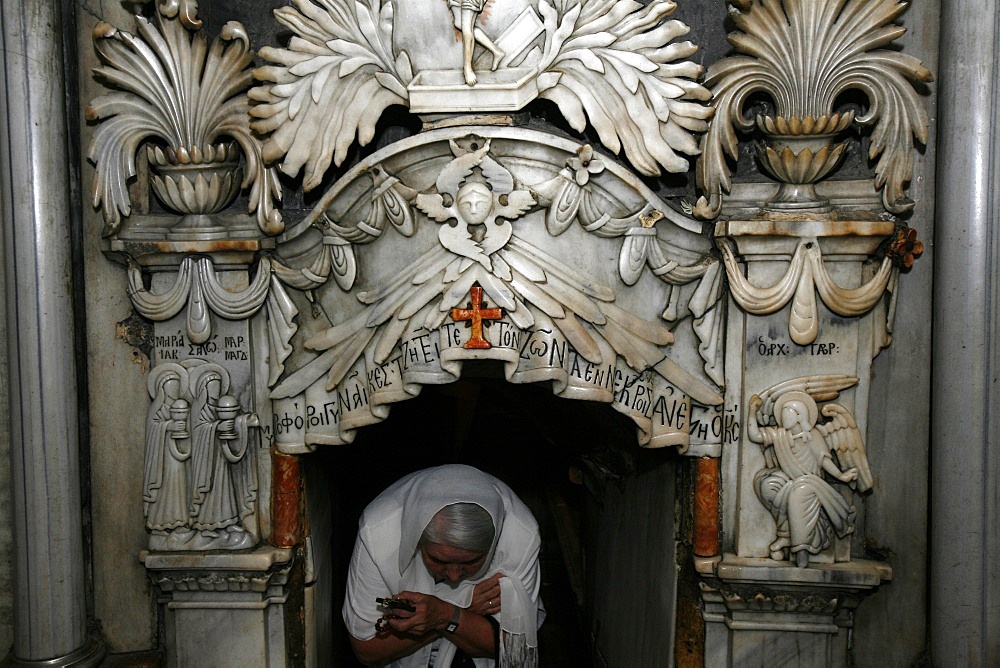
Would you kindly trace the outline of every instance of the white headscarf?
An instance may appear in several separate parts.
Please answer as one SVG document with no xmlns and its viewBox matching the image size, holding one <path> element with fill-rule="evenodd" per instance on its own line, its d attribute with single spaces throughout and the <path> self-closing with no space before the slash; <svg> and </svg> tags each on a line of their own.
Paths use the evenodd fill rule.
<svg viewBox="0 0 1000 668">
<path fill-rule="evenodd" d="M 528 509 L 506 485 L 494 477 L 466 465 L 446 465 L 410 474 L 386 489 L 366 510 L 362 518 L 359 542 L 366 543 L 364 550 L 355 554 L 370 554 L 388 589 L 383 595 L 409 591 L 430 593 L 463 607 L 470 605 L 475 584 L 501 571 L 501 612 L 495 616 L 501 628 L 500 666 L 532 667 L 537 665 L 537 628 L 544 614 L 538 594 L 540 582 L 537 554 L 540 542 L 536 522 Z M 495 531 L 493 542 L 479 572 L 456 585 L 437 584 L 417 553 L 419 540 L 425 528 L 439 510 L 454 503 L 475 503 L 488 512 L 494 523 Z M 394 562 L 391 567 L 379 558 L 397 530 L 398 552 L 391 550 Z M 455 646 L 445 640 L 438 654 L 439 665 L 449 665 Z M 345 619 L 350 630 L 349 608 L 350 599 L 345 604 Z M 492 666 L 492 661 L 476 659 L 477 666 Z M 399 573 L 398 580 L 386 573 L 386 566 Z M 348 585 L 355 583 L 354 562 Z M 397 665 L 409 665 L 404 658 Z M 388 520 L 397 516 L 399 523 Z M 377 543 L 382 549 L 373 549 Z"/>
</svg>

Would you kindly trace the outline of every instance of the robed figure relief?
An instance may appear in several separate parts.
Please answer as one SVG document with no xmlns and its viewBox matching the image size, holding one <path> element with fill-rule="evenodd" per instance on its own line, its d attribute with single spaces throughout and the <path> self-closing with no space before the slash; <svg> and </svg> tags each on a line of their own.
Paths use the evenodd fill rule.
<svg viewBox="0 0 1000 668">
<path fill-rule="evenodd" d="M 190 371 L 190 387 L 194 400 L 192 404 L 192 497 L 190 509 L 191 525 L 198 533 L 192 545 L 194 549 L 240 549 L 256 545 L 258 531 L 255 519 L 257 492 L 255 449 L 252 443 L 250 428 L 260 426 L 256 414 L 241 413 L 238 404 L 228 393 L 229 378 L 224 369 L 214 364 L 204 364 Z"/>
<path fill-rule="evenodd" d="M 815 376 L 785 382 L 751 398 L 749 406 L 748 438 L 764 447 L 765 467 L 754 476 L 754 490 L 776 522 L 776 538 L 769 546 L 770 558 L 777 560 L 793 559 L 799 567 L 807 567 L 811 557 L 831 548 L 836 535 L 843 538 L 854 531 L 855 509 L 831 480 L 847 484 L 861 492 L 871 489 L 873 482 L 860 432 L 851 414 L 842 405 L 831 403 L 824 404 L 821 413 L 828 421 L 820 424 L 817 400 L 836 398 L 840 389 L 855 384 L 858 379 L 841 376 Z"/>
<path fill-rule="evenodd" d="M 151 371 L 148 383 L 152 403 L 147 414 L 145 438 L 146 453 L 143 489 L 143 504 L 151 550 L 243 549 L 255 546 L 259 539 L 256 511 L 257 493 L 255 434 L 252 429 L 259 426 L 257 415 L 243 411 L 236 399 L 228 394 L 230 381 L 228 372 L 219 365 L 193 359 L 180 364 L 160 363 Z"/>
<path fill-rule="evenodd" d="M 147 528 L 150 533 L 149 549 L 170 549 L 173 544 L 181 545 L 189 540 L 193 533 L 188 526 L 188 504 L 189 500 L 186 467 L 191 455 L 187 429 L 188 402 L 183 398 L 188 382 L 188 370 L 178 364 L 164 363 L 155 367 L 149 377 L 148 386 L 152 401 L 146 420 L 146 453 L 143 492 L 143 502 Z"/>
</svg>

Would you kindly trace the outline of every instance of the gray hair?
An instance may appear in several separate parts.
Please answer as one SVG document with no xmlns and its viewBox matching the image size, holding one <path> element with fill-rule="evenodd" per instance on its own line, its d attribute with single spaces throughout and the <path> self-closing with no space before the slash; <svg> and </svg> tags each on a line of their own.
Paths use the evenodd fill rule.
<svg viewBox="0 0 1000 668">
<path fill-rule="evenodd" d="M 492 518 L 486 510 L 477 504 L 469 503 L 456 503 L 444 507 L 435 514 L 422 533 L 418 546 L 429 544 L 439 544 L 475 552 L 487 553 L 492 546 L 495 532 Z"/>
</svg>

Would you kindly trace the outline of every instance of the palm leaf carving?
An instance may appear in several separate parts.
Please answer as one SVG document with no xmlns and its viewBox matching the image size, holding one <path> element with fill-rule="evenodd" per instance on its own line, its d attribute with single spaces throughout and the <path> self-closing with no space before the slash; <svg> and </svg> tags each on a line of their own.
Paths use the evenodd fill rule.
<svg viewBox="0 0 1000 668">
<path fill-rule="evenodd" d="M 283 157 L 281 170 L 293 177 L 304 169 L 303 189 L 308 190 L 318 186 L 331 163 L 341 165 L 356 135 L 362 146 L 372 140 L 379 117 L 388 106 L 407 102 L 406 86 L 413 77 L 406 51 L 393 55 L 391 45 L 392 4 L 378 0 L 293 0 L 294 6 L 275 9 L 275 18 L 295 33 L 286 49 L 262 48 L 259 55 L 276 64 L 255 69 L 254 76 L 267 84 L 251 90 L 250 97 L 260 103 L 251 109 L 252 127 L 259 132 L 271 134 L 264 148 L 264 159 L 269 162 Z"/>
<path fill-rule="evenodd" d="M 836 99 L 848 90 L 860 91 L 868 100 L 869 110 L 855 121 L 873 128 L 869 156 L 877 160 L 875 186 L 883 189 L 883 203 L 888 210 L 898 214 L 913 207 L 903 188 L 913 174 L 912 141 L 927 142 L 928 118 L 911 83 L 933 81 L 932 74 L 917 58 L 884 48 L 903 34 L 905 29 L 892 23 L 905 9 L 908 3 L 897 0 L 739 0 L 729 12 L 736 29 L 728 38 L 739 54 L 719 61 L 708 69 L 705 84 L 712 89 L 716 118 L 701 141 L 702 155 L 697 168 L 698 187 L 705 193 L 695 211 L 700 217 L 711 218 L 718 214 L 722 195 L 732 187 L 727 157 L 735 159 L 739 147 L 735 129 L 750 130 L 754 121 L 744 117 L 744 105 L 751 94 L 764 93 L 773 100 L 778 118 L 815 121 L 817 134 L 822 123 L 833 124 Z"/>
<path fill-rule="evenodd" d="M 540 96 L 556 103 L 572 127 L 582 133 L 589 120 L 605 146 L 617 154 L 623 150 L 636 169 L 647 175 L 659 175 L 661 168 L 671 172 L 685 172 L 690 164 L 679 153 L 695 155 L 700 151 L 692 133 L 706 131 L 713 109 L 701 103 L 710 99 L 710 92 L 695 81 L 701 74 L 702 66 L 683 60 L 698 50 L 691 42 L 670 43 L 690 30 L 678 20 L 663 21 L 677 6 L 669 0 L 656 0 L 644 6 L 632 0 L 596 0 L 573 5 L 562 13 L 544 0 L 538 6 L 548 36 L 539 79 Z"/>
<path fill-rule="evenodd" d="M 210 160 L 220 139 L 231 138 L 239 144 L 248 162 L 242 187 L 251 189 L 249 211 L 256 211 L 258 225 L 263 232 L 275 235 L 283 230 L 282 218 L 272 203 L 281 196 L 276 173 L 260 159 L 261 146 L 249 128 L 248 105 L 244 92 L 253 82 L 250 67 L 252 54 L 245 28 L 237 22 L 227 22 L 210 46 L 201 32 L 189 33 L 182 23 L 191 24 L 196 2 L 163 2 L 161 11 L 173 12 L 180 20 L 166 20 L 158 13 L 155 22 L 136 16 L 137 36 L 101 21 L 94 29 L 94 43 L 104 65 L 93 70 L 96 77 L 117 90 L 93 99 L 84 113 L 89 120 L 100 120 L 87 154 L 96 166 L 92 205 L 101 207 L 108 235 L 117 231 L 123 218 L 132 212 L 126 181 L 136 175 L 135 156 L 142 143 L 152 138 L 163 142 L 186 161 Z"/>
</svg>

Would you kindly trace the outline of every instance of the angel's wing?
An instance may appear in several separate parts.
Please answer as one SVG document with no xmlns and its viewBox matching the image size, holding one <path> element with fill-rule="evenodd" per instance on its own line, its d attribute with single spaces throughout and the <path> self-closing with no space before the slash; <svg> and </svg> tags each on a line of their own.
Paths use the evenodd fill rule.
<svg viewBox="0 0 1000 668">
<path fill-rule="evenodd" d="M 758 394 L 762 401 L 762 405 L 758 412 L 758 420 L 762 425 L 767 424 L 773 411 L 774 401 L 783 394 L 790 391 L 801 391 L 807 393 L 817 402 L 828 401 L 834 399 L 839 396 L 839 392 L 853 386 L 860 380 L 856 377 L 839 374 L 825 374 L 796 378 L 784 381 L 766 389 Z"/>
<path fill-rule="evenodd" d="M 842 405 L 830 403 L 824 406 L 821 411 L 823 415 L 832 419 L 825 424 L 817 425 L 817 429 L 824 435 L 828 445 L 835 454 L 841 469 L 858 468 L 857 490 L 863 492 L 873 487 L 874 483 L 861 434 L 853 417 Z"/>
<path fill-rule="evenodd" d="M 516 220 L 537 203 L 530 192 L 526 190 L 515 190 L 505 197 L 500 200 L 506 203 L 499 203 L 495 206 L 494 213 L 496 217 L 508 220 Z"/>
<path fill-rule="evenodd" d="M 440 194 L 432 193 L 421 193 L 416 196 L 414 201 L 417 207 L 427 215 L 436 221 L 442 223 L 457 217 L 454 207 L 445 207 L 443 198 Z"/>
</svg>

